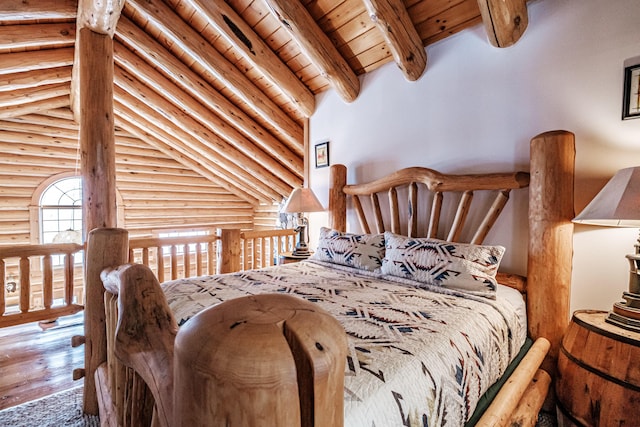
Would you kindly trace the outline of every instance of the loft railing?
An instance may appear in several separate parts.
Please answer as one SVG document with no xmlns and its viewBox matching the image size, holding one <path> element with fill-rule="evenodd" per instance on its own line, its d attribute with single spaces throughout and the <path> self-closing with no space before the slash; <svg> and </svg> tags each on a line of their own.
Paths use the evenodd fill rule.
<svg viewBox="0 0 640 427">
<path fill-rule="evenodd" d="M 82 256 L 83 244 L 48 244 L 42 245 L 0 246 L 0 328 L 38 321 L 48 321 L 83 310 L 85 290 Z M 129 240 L 129 261 L 146 265 L 153 271 L 160 282 L 188 277 L 266 267 L 276 264 L 279 255 L 292 250 L 296 233 L 293 229 L 280 230 L 258 230 L 242 232 L 238 230 L 219 230 L 217 234 L 194 236 L 155 238 L 134 238 Z M 226 250 L 220 254 L 221 240 L 228 239 L 230 233 L 233 244 L 238 246 L 237 251 Z"/>
<path fill-rule="evenodd" d="M 63 244 L 32 245 L 0 247 L 0 328 L 38 321 L 45 321 L 76 313 L 83 309 L 82 302 L 84 298 L 83 271 L 83 262 L 76 262 L 76 254 L 80 254 L 83 249 L 82 244 Z"/>
</svg>

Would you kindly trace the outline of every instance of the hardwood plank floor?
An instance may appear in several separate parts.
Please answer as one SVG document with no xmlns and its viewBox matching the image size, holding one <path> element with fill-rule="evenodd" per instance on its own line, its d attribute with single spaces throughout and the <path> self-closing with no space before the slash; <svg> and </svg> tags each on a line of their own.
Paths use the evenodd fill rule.
<svg viewBox="0 0 640 427">
<path fill-rule="evenodd" d="M 0 328 L 0 410 L 71 388 L 82 385 L 84 380 L 73 381 L 72 376 L 73 369 L 84 367 L 84 346 L 71 347 L 71 336 L 84 334 L 83 312 L 58 319 L 57 325 L 43 331 L 38 324 L 34 323 L 7 328 Z"/>
</svg>

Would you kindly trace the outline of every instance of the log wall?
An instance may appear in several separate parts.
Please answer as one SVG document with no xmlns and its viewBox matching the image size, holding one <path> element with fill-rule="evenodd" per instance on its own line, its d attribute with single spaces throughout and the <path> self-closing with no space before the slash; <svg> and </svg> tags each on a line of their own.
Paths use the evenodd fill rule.
<svg viewBox="0 0 640 427">
<path fill-rule="evenodd" d="M 213 229 L 223 227 L 254 229 L 254 218 L 258 219 L 259 226 L 274 226 L 277 206 L 265 205 L 255 207 L 237 197 L 137 138 L 121 130 L 116 130 L 116 178 L 121 213 L 118 226 L 129 229 L 131 237 L 144 237 L 153 236 L 163 231 L 175 229 Z M 78 127 L 72 120 L 70 110 L 60 109 L 0 121 L 0 222 L 0 244 L 39 244 L 37 233 L 30 225 L 30 207 L 33 195 L 39 185 L 55 174 L 80 172 L 80 165 L 78 159 Z"/>
</svg>

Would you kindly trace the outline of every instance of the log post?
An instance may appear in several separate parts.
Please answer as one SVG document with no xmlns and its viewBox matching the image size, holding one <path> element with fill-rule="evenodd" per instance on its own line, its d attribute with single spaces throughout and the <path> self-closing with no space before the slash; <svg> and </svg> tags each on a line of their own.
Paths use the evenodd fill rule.
<svg viewBox="0 0 640 427">
<path fill-rule="evenodd" d="M 217 274 L 221 274 L 241 271 L 241 244 L 240 229 L 218 229 L 217 234 L 219 238 L 217 246 Z"/>
<path fill-rule="evenodd" d="M 563 334 L 570 320 L 569 310 L 573 247 L 573 225 L 571 221 L 574 216 L 574 179 L 575 135 L 566 131 L 552 131 L 538 135 L 531 140 L 530 151 L 530 170 L 531 177 L 529 193 L 529 254 L 528 261 L 527 310 L 529 317 L 529 333 L 532 338 L 545 337 L 551 342 L 551 348 L 542 368 L 554 377 L 557 358 Z"/>
<path fill-rule="evenodd" d="M 343 189 L 346 184 L 347 174 L 347 170 L 345 166 L 340 164 L 335 164 L 330 167 L 330 178 L 329 201 L 329 211 L 330 219 L 329 226 L 334 229 L 341 231 L 346 231 L 346 198 L 343 193 Z"/>
<path fill-rule="evenodd" d="M 84 235 L 95 228 L 117 226 L 115 155 L 115 136 L 113 106 L 113 41 L 108 35 L 98 34 L 87 28 L 80 29 L 79 41 L 80 119 L 79 134 L 81 153 L 81 168 L 83 179 L 83 205 Z"/>
<path fill-rule="evenodd" d="M 91 231 L 88 237 L 85 258 L 85 279 L 86 295 L 84 320 L 85 328 L 85 371 L 83 405 L 84 413 L 98 415 L 98 406 L 94 375 L 98 366 L 107 360 L 105 315 L 104 302 L 104 288 L 100 276 L 102 270 L 108 267 L 114 267 L 128 262 L 128 232 L 123 229 L 115 229 L 99 228 Z"/>
</svg>

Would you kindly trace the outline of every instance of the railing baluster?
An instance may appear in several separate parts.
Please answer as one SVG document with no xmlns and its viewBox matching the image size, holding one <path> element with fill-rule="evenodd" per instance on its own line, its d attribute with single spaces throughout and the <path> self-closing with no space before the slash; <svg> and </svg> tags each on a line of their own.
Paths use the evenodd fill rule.
<svg viewBox="0 0 640 427">
<path fill-rule="evenodd" d="M 50 309 L 53 303 L 53 276 L 52 259 L 51 255 L 48 254 L 43 257 L 43 304 L 46 309 Z"/>
<path fill-rule="evenodd" d="M 30 269 L 29 258 L 25 256 L 20 258 L 19 266 L 20 274 L 20 311 L 24 313 L 28 312 L 30 307 Z"/>
<path fill-rule="evenodd" d="M 1 286 L 0 295 L 0 315 L 4 315 L 6 308 L 5 292 L 6 288 L 5 278 L 6 276 L 6 265 L 3 259 L 0 259 L 0 288 Z"/>
<path fill-rule="evenodd" d="M 203 255 L 202 250 L 201 243 L 197 242 L 195 247 L 196 253 L 196 273 L 197 277 L 202 275 L 203 263 Z"/>
<path fill-rule="evenodd" d="M 65 302 L 67 306 L 73 303 L 74 273 L 74 258 L 73 254 L 66 253 L 65 258 Z"/>
</svg>

